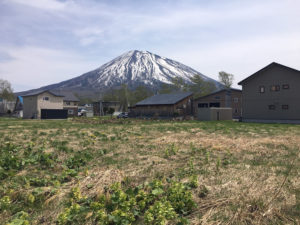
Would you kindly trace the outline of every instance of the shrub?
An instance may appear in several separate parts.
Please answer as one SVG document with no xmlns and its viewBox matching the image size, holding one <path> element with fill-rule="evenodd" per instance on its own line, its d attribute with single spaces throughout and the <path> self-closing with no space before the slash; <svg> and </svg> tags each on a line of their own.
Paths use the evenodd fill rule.
<svg viewBox="0 0 300 225">
<path fill-rule="evenodd" d="M 145 224 L 151 224 L 157 225 L 166 224 L 168 220 L 171 220 L 176 218 L 176 214 L 170 202 L 164 199 L 165 200 L 157 201 L 153 204 L 155 205 L 150 206 L 150 207 L 145 213 L 145 218 L 144 216 Z"/>
<path fill-rule="evenodd" d="M 196 205 L 192 199 L 192 194 L 190 191 L 188 186 L 179 182 L 164 183 L 160 180 L 155 179 L 148 184 L 134 187 L 122 186 L 121 183 L 116 183 L 105 190 L 105 194 L 99 196 L 95 199 L 90 199 L 82 196 L 79 187 L 75 187 L 71 190 L 70 199 L 71 206 L 66 208 L 58 217 L 58 224 L 73 224 L 82 222 L 86 222 L 87 215 L 92 215 L 91 220 L 94 220 L 94 223 L 106 225 L 109 224 L 123 225 L 135 223 L 143 219 L 145 224 L 167 224 L 168 222 L 173 220 L 179 224 L 187 224 L 187 220 L 183 218 L 183 216 L 189 214 Z"/>
<path fill-rule="evenodd" d="M 192 194 L 191 192 L 187 190 L 187 188 L 184 184 L 175 182 L 174 181 L 168 189 L 167 192 L 168 193 L 167 198 L 171 203 L 177 213 L 181 215 L 185 215 L 189 214 L 192 210 L 192 209 L 196 207 L 196 205 L 192 198 Z"/>
<path fill-rule="evenodd" d="M 28 220 L 29 215 L 27 215 L 29 214 L 23 211 L 19 212 L 14 216 L 14 217 L 12 221 L 7 224 L 8 225 L 28 225 L 30 224 Z"/>
</svg>

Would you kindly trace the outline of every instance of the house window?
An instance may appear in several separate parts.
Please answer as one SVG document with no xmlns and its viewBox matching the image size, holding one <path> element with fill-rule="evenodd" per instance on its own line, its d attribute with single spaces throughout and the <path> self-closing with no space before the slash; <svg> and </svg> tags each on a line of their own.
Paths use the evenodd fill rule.
<svg viewBox="0 0 300 225">
<path fill-rule="evenodd" d="M 269 106 L 269 110 L 275 110 L 276 109 L 275 105 L 269 105 L 268 108 Z"/>
<path fill-rule="evenodd" d="M 208 108 L 208 103 L 199 103 L 198 106 L 198 108 Z"/>
<path fill-rule="evenodd" d="M 74 114 L 74 110 L 73 109 L 69 109 L 68 112 L 68 114 Z"/>
<path fill-rule="evenodd" d="M 69 103 L 67 100 L 66 105 L 70 105 L 70 101 Z"/>
<path fill-rule="evenodd" d="M 260 86 L 259 88 L 259 92 L 262 93 L 266 92 L 265 91 L 265 87 L 264 86 Z"/>
<path fill-rule="evenodd" d="M 236 103 L 238 103 L 238 98 L 236 96 L 234 99 L 235 104 Z"/>
<path fill-rule="evenodd" d="M 282 105 L 282 109 L 284 110 L 288 110 L 289 106 L 287 105 Z"/>
<path fill-rule="evenodd" d="M 280 85 L 273 85 L 271 86 L 270 87 L 270 91 L 280 91 Z"/>
<path fill-rule="evenodd" d="M 289 84 L 283 84 L 282 87 L 282 89 L 289 89 Z"/>
<path fill-rule="evenodd" d="M 43 97 L 44 102 L 45 101 L 49 101 L 49 97 Z"/>
<path fill-rule="evenodd" d="M 215 99 L 220 99 L 220 96 L 216 96 Z"/>
<path fill-rule="evenodd" d="M 220 107 L 220 103 L 218 102 L 214 103 L 210 103 L 209 106 L 210 107 Z"/>
</svg>

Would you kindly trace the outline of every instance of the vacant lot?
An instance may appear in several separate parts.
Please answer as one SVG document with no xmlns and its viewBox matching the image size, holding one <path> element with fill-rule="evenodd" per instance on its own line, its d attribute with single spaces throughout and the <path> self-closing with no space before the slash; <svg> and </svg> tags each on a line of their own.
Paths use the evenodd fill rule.
<svg viewBox="0 0 300 225">
<path fill-rule="evenodd" d="M 300 224 L 300 125 L 253 124 L 230 122 L 206 122 L 190 121 L 186 122 L 82 119 L 63 121 L 51 121 L 0 119 L 0 224 L 158 224 L 162 223 L 181 224 Z"/>
</svg>

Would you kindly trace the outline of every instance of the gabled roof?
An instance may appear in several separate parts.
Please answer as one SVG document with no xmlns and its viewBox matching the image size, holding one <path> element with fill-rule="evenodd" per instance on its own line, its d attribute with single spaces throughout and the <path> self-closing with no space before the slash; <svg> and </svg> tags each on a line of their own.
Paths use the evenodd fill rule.
<svg viewBox="0 0 300 225">
<path fill-rule="evenodd" d="M 72 92 L 68 91 L 54 90 L 56 91 L 51 91 L 57 94 L 61 95 L 65 98 L 62 99 L 65 101 L 78 102 L 80 101 Z"/>
<path fill-rule="evenodd" d="M 211 93 L 197 98 L 198 99 L 194 99 L 195 101 L 209 96 L 220 93 L 224 91 L 232 92 L 233 91 L 242 92 L 242 90 L 233 88 L 224 88 L 226 89 L 222 89 Z"/>
<path fill-rule="evenodd" d="M 283 65 L 275 62 L 272 62 L 272 63 L 263 68 L 255 73 L 246 78 L 238 83 L 238 85 L 242 85 L 248 81 L 254 78 L 259 75 L 263 72 L 275 66 L 283 67 L 284 68 L 295 72 L 299 72 L 300 74 L 300 71 Z"/>
<path fill-rule="evenodd" d="M 23 95 L 20 96 L 22 97 L 26 97 L 39 95 L 43 93 L 47 92 L 55 96 L 60 97 L 64 97 L 64 96 L 54 92 L 50 90 L 41 90 L 39 91 L 31 92 L 27 94 Z"/>
<path fill-rule="evenodd" d="M 30 93 L 20 96 L 22 97 L 35 96 L 47 92 L 55 96 L 59 97 L 63 97 L 63 101 L 73 101 L 78 102 L 80 101 L 73 93 L 68 91 L 52 90 L 42 90 L 40 91 L 30 92 Z"/>
<path fill-rule="evenodd" d="M 171 105 L 175 104 L 184 99 L 194 94 L 191 92 L 185 92 L 183 93 L 178 93 L 164 94 L 160 94 L 152 96 L 141 101 L 137 103 L 136 102 L 136 106 L 155 105 Z"/>
</svg>

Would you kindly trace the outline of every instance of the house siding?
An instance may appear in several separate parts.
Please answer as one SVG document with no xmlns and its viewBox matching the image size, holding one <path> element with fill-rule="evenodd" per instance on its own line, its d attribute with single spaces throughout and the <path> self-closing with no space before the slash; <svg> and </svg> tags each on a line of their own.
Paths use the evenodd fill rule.
<svg viewBox="0 0 300 225">
<path fill-rule="evenodd" d="M 256 76 L 250 79 L 243 83 L 242 96 L 243 100 L 242 107 L 243 111 L 242 114 L 243 120 L 251 119 L 268 120 L 300 120 L 300 72 L 295 71 L 278 65 L 269 68 L 261 72 Z M 271 91 L 270 88 L 273 85 L 280 85 L 280 91 Z M 265 92 L 260 94 L 259 90 L 260 86 L 265 86 Z M 283 89 L 282 86 L 286 84 L 289 84 L 289 89 Z M 282 105 L 288 105 L 288 109 L 282 109 Z M 269 105 L 275 106 L 275 109 L 269 109 Z"/>
<path fill-rule="evenodd" d="M 192 113 L 192 105 L 191 96 L 190 96 L 183 99 L 177 103 L 176 104 L 168 105 L 137 105 L 129 111 L 132 116 L 159 117 L 173 117 L 174 113 L 178 113 L 179 116 L 191 115 Z"/>
<path fill-rule="evenodd" d="M 24 119 L 37 118 L 38 113 L 37 108 L 37 96 L 30 96 L 26 97 L 23 97 L 23 117 Z"/>
<path fill-rule="evenodd" d="M 242 109 L 242 93 L 241 91 L 233 90 L 229 91 L 227 90 L 223 90 L 223 91 L 213 94 L 206 96 L 201 97 L 197 99 L 195 99 L 193 104 L 194 106 L 194 115 L 198 115 L 198 104 L 202 104 L 219 103 L 221 108 L 222 107 L 228 107 L 232 108 L 232 118 L 239 118 L 241 117 Z M 237 102 L 235 102 L 235 99 L 237 99 Z"/>
<path fill-rule="evenodd" d="M 41 109 L 63 109 L 63 97 L 61 97 L 55 96 L 48 92 L 45 92 L 35 96 L 24 96 L 23 99 L 24 103 L 23 110 L 23 118 L 29 119 L 31 118 L 35 118 L 40 119 L 41 117 Z M 42 99 L 45 97 L 49 97 L 48 101 Z"/>
<path fill-rule="evenodd" d="M 63 101 L 63 109 L 69 110 L 68 111 L 68 116 L 73 117 L 79 116 L 78 115 L 78 102 L 76 101 L 77 102 L 73 101 Z M 74 111 L 73 112 L 73 113 L 70 112 Z M 70 104 L 67 104 L 68 103 Z"/>
</svg>

